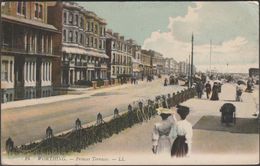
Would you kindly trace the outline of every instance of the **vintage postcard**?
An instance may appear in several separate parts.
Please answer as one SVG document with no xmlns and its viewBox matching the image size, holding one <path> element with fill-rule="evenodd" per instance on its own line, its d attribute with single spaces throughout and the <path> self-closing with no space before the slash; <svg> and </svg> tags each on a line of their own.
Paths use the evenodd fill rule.
<svg viewBox="0 0 260 166">
<path fill-rule="evenodd" d="M 202 1 L 152 2 L 136 1 L 112 2 L 84 1 L 8 1 L 0 0 L 1 7 L 0 22 L 1 100 L 1 165 L 188 165 L 210 165 L 259 164 L 259 3 L 255 1 L 236 1 L 224 2 Z"/>
</svg>

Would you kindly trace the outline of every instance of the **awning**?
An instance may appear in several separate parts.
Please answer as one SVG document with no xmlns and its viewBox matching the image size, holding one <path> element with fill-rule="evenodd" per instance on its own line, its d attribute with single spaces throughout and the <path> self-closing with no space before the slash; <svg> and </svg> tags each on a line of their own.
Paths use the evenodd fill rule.
<svg viewBox="0 0 260 166">
<path fill-rule="evenodd" d="M 72 54 L 79 54 L 84 55 L 97 57 L 104 58 L 110 58 L 105 54 L 101 53 L 92 51 L 88 51 L 84 49 L 72 47 L 68 47 L 64 46 L 66 47 L 63 46 L 62 48 L 62 52 L 64 52 Z"/>
<path fill-rule="evenodd" d="M 133 69 L 133 72 L 140 72 L 140 69 Z"/>
<path fill-rule="evenodd" d="M 86 54 L 87 53 L 86 50 L 78 48 L 70 47 L 62 47 L 62 52 L 64 52 L 72 54 Z"/>
<path fill-rule="evenodd" d="M 143 63 L 141 63 L 134 58 L 132 58 L 132 62 L 134 63 L 141 64 Z"/>
<path fill-rule="evenodd" d="M 87 53 L 85 54 L 92 56 L 103 58 L 109 58 L 106 54 L 92 51 L 86 51 Z"/>
</svg>

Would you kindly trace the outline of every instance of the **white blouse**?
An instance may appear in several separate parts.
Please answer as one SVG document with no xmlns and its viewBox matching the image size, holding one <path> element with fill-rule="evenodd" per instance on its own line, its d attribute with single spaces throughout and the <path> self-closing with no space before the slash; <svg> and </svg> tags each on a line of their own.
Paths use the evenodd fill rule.
<svg viewBox="0 0 260 166">
<path fill-rule="evenodd" d="M 167 119 L 157 123 L 155 123 L 152 134 L 152 138 L 153 146 L 157 146 L 158 144 L 158 140 L 159 142 L 160 135 L 164 135 L 168 137 L 169 139 L 170 132 L 172 128 L 172 126 L 174 126 L 177 121 L 175 115 L 172 115 L 167 118 Z"/>
<path fill-rule="evenodd" d="M 177 124 L 172 127 L 170 134 L 169 134 L 172 140 L 172 142 L 175 140 L 178 135 L 181 136 L 185 136 L 186 140 L 186 142 L 188 145 L 189 149 L 191 148 L 192 138 L 193 133 L 192 132 L 192 127 L 191 123 L 186 120 L 181 120 L 177 122 Z"/>
</svg>

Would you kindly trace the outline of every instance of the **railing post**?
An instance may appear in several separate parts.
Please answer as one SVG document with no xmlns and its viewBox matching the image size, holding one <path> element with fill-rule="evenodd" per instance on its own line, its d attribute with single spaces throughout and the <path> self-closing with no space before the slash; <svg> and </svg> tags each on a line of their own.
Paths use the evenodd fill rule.
<svg viewBox="0 0 260 166">
<path fill-rule="evenodd" d="M 116 107 L 114 110 L 114 117 L 112 118 L 116 118 L 119 117 L 119 111 Z"/>
<path fill-rule="evenodd" d="M 99 125 L 103 123 L 104 121 L 101 113 L 98 113 L 97 116 L 97 120 L 96 125 Z"/>
<path fill-rule="evenodd" d="M 46 130 L 46 138 L 49 139 L 53 137 L 53 131 L 51 127 L 49 125 Z"/>
<path fill-rule="evenodd" d="M 82 128 L 80 119 L 78 117 L 77 120 L 75 122 L 75 129 L 78 130 Z"/>
</svg>

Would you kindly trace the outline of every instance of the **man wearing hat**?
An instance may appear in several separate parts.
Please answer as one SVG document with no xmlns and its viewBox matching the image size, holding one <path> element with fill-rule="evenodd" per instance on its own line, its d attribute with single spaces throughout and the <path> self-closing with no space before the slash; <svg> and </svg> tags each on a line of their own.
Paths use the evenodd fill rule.
<svg viewBox="0 0 260 166">
<path fill-rule="evenodd" d="M 159 109 L 156 109 L 158 114 L 161 116 L 162 120 L 162 121 L 155 124 L 154 127 L 152 134 L 152 138 L 153 146 L 152 150 L 154 154 L 164 154 L 162 153 L 170 154 L 171 146 L 171 141 L 169 136 L 172 126 L 174 126 L 177 120 L 176 119 L 174 113 L 175 115 L 175 110 L 173 109 L 169 109 L 161 107 L 157 108 Z"/>
<path fill-rule="evenodd" d="M 175 127 L 172 128 L 171 131 L 169 135 L 174 141 L 172 145 L 171 152 L 171 156 L 174 157 L 182 157 L 189 156 L 191 151 L 192 135 L 192 127 L 191 123 L 186 120 L 186 118 L 190 111 L 189 107 L 179 105 L 178 107 L 177 105 L 177 112 L 179 115 L 181 120 L 180 120 L 176 123 Z"/>
</svg>

